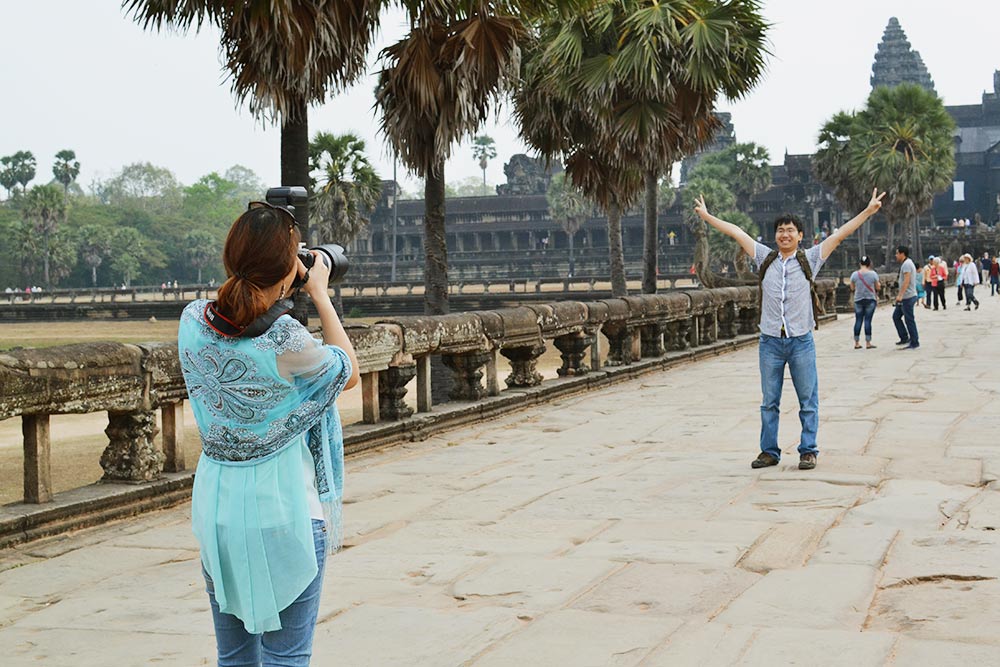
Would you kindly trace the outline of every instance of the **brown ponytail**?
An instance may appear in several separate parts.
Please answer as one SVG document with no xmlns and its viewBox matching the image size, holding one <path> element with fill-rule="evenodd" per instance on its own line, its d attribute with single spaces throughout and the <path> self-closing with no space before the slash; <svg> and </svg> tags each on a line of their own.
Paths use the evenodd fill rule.
<svg viewBox="0 0 1000 667">
<path fill-rule="evenodd" d="M 262 207 L 249 209 L 235 221 L 228 234 L 223 251 L 223 260 L 228 278 L 218 290 L 216 306 L 223 315 L 239 327 L 247 326 L 265 312 L 272 304 L 264 293 L 280 282 L 291 272 L 300 240 L 298 229 L 282 214 L 272 209 Z"/>
</svg>

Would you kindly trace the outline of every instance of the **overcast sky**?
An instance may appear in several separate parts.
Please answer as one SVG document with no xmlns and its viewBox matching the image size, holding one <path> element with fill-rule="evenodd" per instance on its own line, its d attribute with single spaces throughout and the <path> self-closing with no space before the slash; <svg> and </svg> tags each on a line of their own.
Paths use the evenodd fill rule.
<svg viewBox="0 0 1000 667">
<path fill-rule="evenodd" d="M 144 32 L 124 15 L 117 0 L 0 0 L 0 156 L 31 149 L 38 161 L 37 183 L 49 181 L 54 153 L 67 147 L 75 150 L 82 166 L 79 182 L 85 189 L 97 178 L 108 178 L 128 163 L 146 161 L 171 169 L 184 184 L 237 163 L 252 168 L 267 184 L 279 184 L 279 129 L 256 122 L 246 109 L 237 109 L 219 61 L 216 34 L 210 30 L 186 34 Z M 874 53 L 890 16 L 897 16 L 910 42 L 921 54 L 946 104 L 978 104 L 984 89 L 992 89 L 993 71 L 1000 68 L 1000 2 L 985 0 L 840 0 L 763 0 L 764 15 L 774 25 L 770 33 L 772 53 L 766 77 L 752 94 L 737 102 L 719 101 L 718 109 L 732 112 L 738 140 L 764 144 L 777 164 L 785 153 L 813 152 L 818 127 L 837 110 L 859 108 L 867 97 Z M 373 102 L 374 75 L 310 112 L 310 131 L 355 132 L 364 138 L 380 176 L 391 178 L 392 156 L 379 132 Z M 498 141 L 498 157 L 488 167 L 487 180 L 504 183 L 502 165 L 512 154 L 525 151 L 504 109 L 483 131 Z M 456 149 L 445 170 L 449 181 L 481 175 L 467 142 Z M 403 15 L 397 13 L 383 18 L 378 48 L 372 54 L 372 73 L 377 50 L 404 35 Z M 411 190 L 415 182 L 400 170 L 399 178 Z"/>
</svg>

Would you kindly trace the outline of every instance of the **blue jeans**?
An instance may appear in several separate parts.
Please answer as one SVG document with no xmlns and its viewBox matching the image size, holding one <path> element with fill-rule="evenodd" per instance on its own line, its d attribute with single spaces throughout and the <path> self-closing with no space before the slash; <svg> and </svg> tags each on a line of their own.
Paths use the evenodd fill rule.
<svg viewBox="0 0 1000 667">
<path fill-rule="evenodd" d="M 854 328 L 854 341 L 859 341 L 862 323 L 864 327 L 866 341 L 871 343 L 872 335 L 872 318 L 875 311 L 877 302 L 873 299 L 862 299 L 854 302 L 855 321 Z"/>
<path fill-rule="evenodd" d="M 892 318 L 898 334 L 900 342 L 908 342 L 910 346 L 915 347 L 919 345 L 919 338 L 914 315 L 914 309 L 917 298 L 916 296 L 902 299 L 901 303 L 896 304 Z"/>
<path fill-rule="evenodd" d="M 319 570 L 315 578 L 292 604 L 279 613 L 282 629 L 261 634 L 251 634 L 247 632 L 242 621 L 235 616 L 221 612 L 215 597 L 213 582 L 203 568 L 213 616 L 217 645 L 219 667 L 307 667 L 310 662 L 313 638 L 319 607 L 326 555 L 326 532 L 324 521 L 312 521 L 317 563 Z"/>
<path fill-rule="evenodd" d="M 815 347 L 812 332 L 802 336 L 785 338 L 761 335 L 759 346 L 759 363 L 762 389 L 760 449 L 778 460 L 782 454 L 777 442 L 784 369 L 787 363 L 800 406 L 801 435 L 798 450 L 800 455 L 808 453 L 817 454 L 818 408 L 818 380 Z"/>
</svg>

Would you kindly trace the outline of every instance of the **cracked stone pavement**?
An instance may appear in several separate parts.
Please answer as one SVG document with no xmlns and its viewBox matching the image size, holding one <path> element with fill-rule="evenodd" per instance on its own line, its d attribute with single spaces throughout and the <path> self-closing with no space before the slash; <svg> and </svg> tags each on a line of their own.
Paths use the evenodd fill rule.
<svg viewBox="0 0 1000 667">
<path fill-rule="evenodd" d="M 887 306 L 875 312 L 875 350 L 853 350 L 849 316 L 817 332 L 821 394 L 820 463 L 815 471 L 796 470 L 797 406 L 790 382 L 786 382 L 780 438 L 786 455 L 778 467 L 753 472 L 748 465 L 757 452 L 760 402 L 756 347 L 691 364 L 348 461 L 346 511 L 348 547 L 329 561 L 313 665 L 507 666 L 842 665 L 998 665 L 1000 652 L 1000 297 L 983 296 L 980 311 L 918 311 L 922 348 L 898 352 Z M 186 505 L 181 507 L 0 552 L 0 640 L 4 666 L 214 665 L 214 639 Z"/>
</svg>

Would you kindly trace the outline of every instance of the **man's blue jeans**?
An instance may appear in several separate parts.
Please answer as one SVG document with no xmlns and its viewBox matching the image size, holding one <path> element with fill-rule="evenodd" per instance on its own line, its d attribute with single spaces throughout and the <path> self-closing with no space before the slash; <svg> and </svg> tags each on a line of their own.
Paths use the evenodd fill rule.
<svg viewBox="0 0 1000 667">
<path fill-rule="evenodd" d="M 249 634 L 240 619 L 233 615 L 221 613 L 214 594 L 213 582 L 204 571 L 215 628 L 219 667 L 307 667 L 310 662 L 314 634 L 319 607 L 326 556 L 326 534 L 324 522 L 313 519 L 313 531 L 318 569 L 316 577 L 296 600 L 288 607 L 280 612 L 281 630 L 256 634 Z"/>
<path fill-rule="evenodd" d="M 915 347 L 919 346 L 919 338 L 914 315 L 914 309 L 917 299 L 916 295 L 915 297 L 904 298 L 901 302 L 896 305 L 892 318 L 894 323 L 901 343 L 908 342 L 911 347 Z"/>
<path fill-rule="evenodd" d="M 780 406 L 785 366 L 788 366 L 799 403 L 799 416 L 801 424 L 801 434 L 798 449 L 799 455 L 808 453 L 817 454 L 818 408 L 818 381 L 814 340 L 811 332 L 801 336 L 784 338 L 761 335 L 759 346 L 759 363 L 762 389 L 760 449 L 778 460 L 782 454 L 777 442 L 780 412 Z"/>
</svg>

